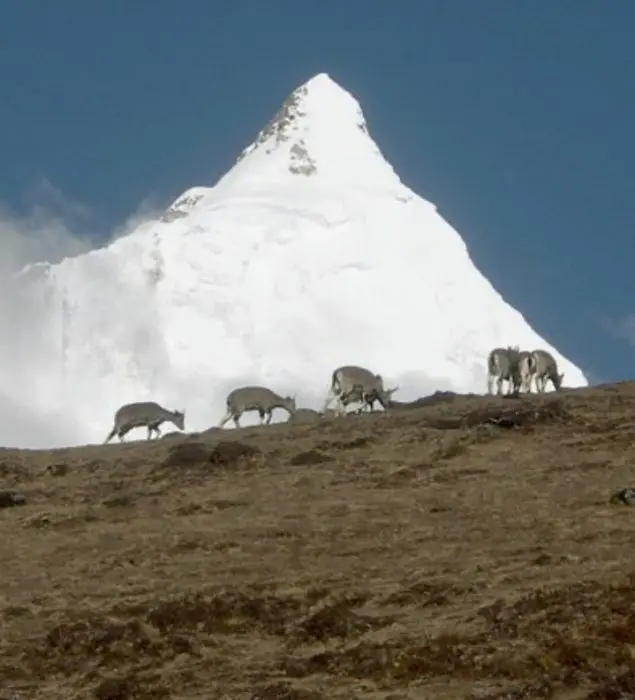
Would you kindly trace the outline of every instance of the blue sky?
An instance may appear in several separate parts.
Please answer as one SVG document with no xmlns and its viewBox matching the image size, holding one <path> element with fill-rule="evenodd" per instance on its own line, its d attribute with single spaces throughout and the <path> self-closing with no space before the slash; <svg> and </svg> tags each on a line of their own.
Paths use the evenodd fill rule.
<svg viewBox="0 0 635 700">
<path fill-rule="evenodd" d="M 597 381 L 631 378 L 635 345 L 634 216 L 635 32 L 635 3 L 630 0 L 564 0 L 539 2 L 502 0 L 274 0 L 105 1 L 67 0 L 62 3 L 3 0 L 0 28 L 0 81 L 4 88 L 0 111 L 0 199 L 4 216 L 23 217 L 36 209 L 56 212 L 74 230 L 102 240 L 143 203 L 166 204 L 190 186 L 215 183 L 275 112 L 291 90 L 316 73 L 327 72 L 361 101 L 371 134 L 406 184 L 438 206 L 441 214 L 462 234 L 477 265 L 511 304 L 520 309 L 536 329 Z"/>
</svg>

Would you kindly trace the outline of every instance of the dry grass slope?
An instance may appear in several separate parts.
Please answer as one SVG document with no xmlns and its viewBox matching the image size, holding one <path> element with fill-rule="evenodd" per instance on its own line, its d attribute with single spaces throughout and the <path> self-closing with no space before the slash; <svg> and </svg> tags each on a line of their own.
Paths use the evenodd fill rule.
<svg viewBox="0 0 635 700">
<path fill-rule="evenodd" d="M 299 426 L 280 425 L 166 438 L 155 441 L 51 451 L 0 450 L 2 488 L 22 494 L 26 502 L 0 510 L 1 584 L 0 697 L 57 700 L 235 699 L 240 700 L 412 699 L 611 700 L 635 697 L 635 565 L 633 561 L 633 509 L 608 502 L 612 492 L 635 482 L 635 386 L 634 382 L 521 400 L 460 397 L 435 405 Z"/>
</svg>

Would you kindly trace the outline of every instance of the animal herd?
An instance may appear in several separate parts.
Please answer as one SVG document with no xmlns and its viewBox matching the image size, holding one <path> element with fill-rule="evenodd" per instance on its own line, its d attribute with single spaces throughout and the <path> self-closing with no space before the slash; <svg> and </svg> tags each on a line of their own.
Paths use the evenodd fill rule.
<svg viewBox="0 0 635 700">
<path fill-rule="evenodd" d="M 386 389 L 381 375 L 359 366 L 345 365 L 333 371 L 328 393 L 321 412 L 306 408 L 298 408 L 294 397 L 280 395 L 267 387 L 259 386 L 246 386 L 231 390 L 226 399 L 226 411 L 218 426 L 222 429 L 231 419 L 239 429 L 241 416 L 246 412 L 257 411 L 260 417 L 260 425 L 271 423 L 273 411 L 277 408 L 287 410 L 290 422 L 296 423 L 319 420 L 326 415 L 342 416 L 347 414 L 347 407 L 354 403 L 361 403 L 360 411 L 373 411 L 376 402 L 387 410 L 393 403 L 392 396 L 399 387 Z M 531 392 L 532 381 L 538 393 L 544 393 L 549 380 L 557 391 L 561 389 L 564 375 L 559 373 L 556 361 L 551 354 L 543 350 L 521 351 L 518 346 L 493 349 L 488 356 L 487 369 L 487 393 L 492 394 L 495 383 L 499 395 L 503 395 L 503 383 L 508 382 L 507 395 Z M 113 428 L 104 442 L 108 443 L 116 434 L 122 442 L 126 434 L 134 428 L 146 427 L 148 440 L 161 435 L 160 424 L 171 421 L 179 430 L 185 430 L 185 411 L 170 411 L 154 402 L 138 402 L 124 405 L 115 412 Z M 337 403 L 334 410 L 328 408 L 334 399 Z"/>
<path fill-rule="evenodd" d="M 497 388 L 497 393 L 501 395 L 504 380 L 508 382 L 507 394 L 530 393 L 533 381 L 537 393 L 544 393 L 548 380 L 552 383 L 555 390 L 560 391 L 565 374 L 559 373 L 556 359 L 548 352 L 541 349 L 530 351 L 521 351 L 518 346 L 508 348 L 497 348 L 491 351 L 488 358 L 488 383 L 487 390 L 490 395 L 495 381 Z"/>
</svg>

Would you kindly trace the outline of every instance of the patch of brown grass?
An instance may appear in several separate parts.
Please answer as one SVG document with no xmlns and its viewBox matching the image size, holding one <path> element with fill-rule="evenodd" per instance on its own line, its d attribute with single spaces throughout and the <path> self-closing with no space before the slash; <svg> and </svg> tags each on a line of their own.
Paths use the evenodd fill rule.
<svg viewBox="0 0 635 700">
<path fill-rule="evenodd" d="M 5 692 L 35 699 L 143 700 L 180 697 L 254 700 L 393 699 L 618 700 L 635 695 L 635 575 L 632 571 L 632 509 L 610 504 L 610 495 L 633 482 L 635 385 L 627 384 L 520 399 L 448 396 L 403 410 L 297 426 L 281 424 L 230 431 L 213 430 L 164 440 L 51 451 L 0 450 L 0 475 L 5 487 L 25 495 L 22 506 L 1 510 L 0 677 Z"/>
</svg>

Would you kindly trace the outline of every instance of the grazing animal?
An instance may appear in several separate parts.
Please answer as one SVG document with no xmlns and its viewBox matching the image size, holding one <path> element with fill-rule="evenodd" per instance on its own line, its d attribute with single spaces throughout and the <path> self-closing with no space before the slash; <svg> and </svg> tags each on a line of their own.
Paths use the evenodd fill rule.
<svg viewBox="0 0 635 700">
<path fill-rule="evenodd" d="M 488 368 L 487 389 L 489 394 L 492 394 L 494 380 L 496 380 L 497 388 L 497 394 L 502 395 L 503 391 L 502 386 L 504 381 L 508 381 L 508 395 L 516 393 L 520 390 L 521 382 L 519 363 L 520 361 L 520 351 L 518 346 L 514 347 L 509 346 L 506 348 L 496 348 L 491 351 L 488 358 Z"/>
<path fill-rule="evenodd" d="M 352 413 L 361 413 L 368 408 L 372 413 L 376 401 L 380 403 L 384 409 L 388 408 L 392 401 L 392 395 L 397 391 L 399 387 L 383 390 L 380 397 L 380 391 L 375 389 L 365 392 L 362 384 L 356 384 L 348 393 L 340 395 L 340 402 L 345 408 L 354 403 L 360 403 L 363 405 L 356 411 Z"/>
<path fill-rule="evenodd" d="M 226 400 L 227 412 L 217 427 L 222 428 L 232 418 L 236 427 L 240 427 L 239 419 L 245 411 L 258 411 L 261 425 L 263 424 L 267 415 L 266 425 L 270 424 L 272 417 L 272 413 L 275 408 L 282 408 L 293 414 L 296 410 L 296 402 L 294 397 L 282 397 L 266 387 L 256 386 L 249 386 L 236 389 L 230 392 Z"/>
<path fill-rule="evenodd" d="M 531 352 L 535 362 L 535 370 L 534 374 L 537 393 L 544 393 L 547 381 L 550 379 L 556 391 L 561 390 L 564 377 L 564 373 L 558 373 L 558 368 L 556 360 L 548 351 L 538 349 Z"/>
<path fill-rule="evenodd" d="M 315 410 L 307 408 L 300 408 L 289 415 L 288 422 L 294 424 L 304 424 L 320 422 L 324 419 L 324 415 L 321 413 Z"/>
<path fill-rule="evenodd" d="M 536 367 L 535 359 L 532 353 L 528 351 L 521 351 L 519 354 L 519 368 L 521 384 L 520 389 L 522 392 L 529 393 L 531 392 L 532 379 L 534 378 Z"/>
<path fill-rule="evenodd" d="M 147 427 L 148 432 L 147 439 L 152 439 L 152 433 L 155 432 L 158 438 L 161 433 L 159 427 L 163 422 L 170 421 L 180 430 L 184 430 L 185 411 L 169 411 L 155 402 L 138 402 L 124 405 L 117 410 L 114 417 L 114 426 L 104 443 L 108 443 L 116 434 L 123 443 L 124 436 L 132 429 L 138 427 Z"/>
<path fill-rule="evenodd" d="M 372 411 L 374 407 L 374 402 L 378 401 L 384 409 L 393 393 L 397 391 L 398 387 L 387 390 L 384 388 L 382 375 L 375 374 L 364 368 L 356 366 L 341 366 L 333 372 L 330 386 L 324 406 L 324 411 L 335 397 L 339 401 L 337 410 L 340 415 L 344 414 L 346 406 L 356 401 L 362 401 L 362 410 L 366 408 Z"/>
</svg>

